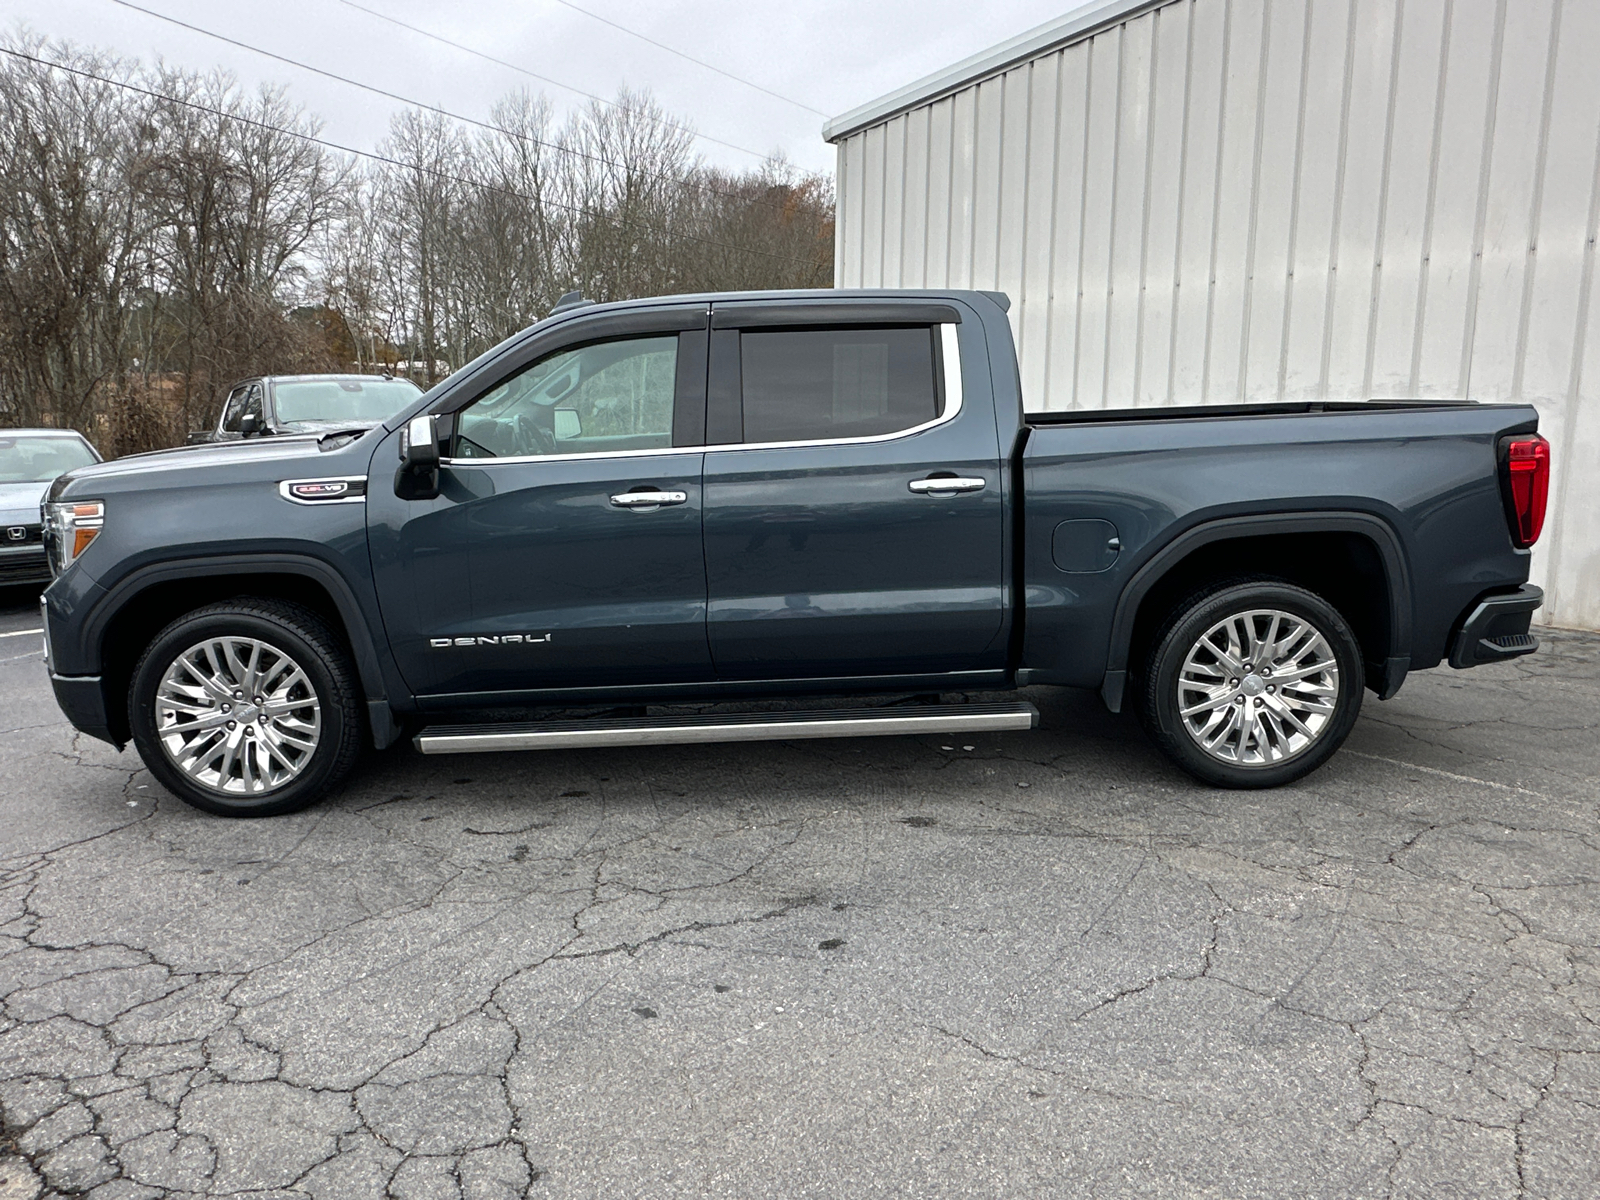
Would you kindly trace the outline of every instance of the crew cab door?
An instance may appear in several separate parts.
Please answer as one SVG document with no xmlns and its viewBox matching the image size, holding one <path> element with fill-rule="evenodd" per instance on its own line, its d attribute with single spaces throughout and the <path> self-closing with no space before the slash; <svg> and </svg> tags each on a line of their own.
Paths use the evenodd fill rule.
<svg viewBox="0 0 1600 1200">
<path fill-rule="evenodd" d="M 705 477 L 708 630 L 717 677 L 738 680 L 931 675 L 1004 670 L 1003 498 L 1000 449 L 986 367 L 967 373 L 985 386 L 964 387 L 957 310 L 949 305 L 855 302 L 840 304 L 716 305 L 713 318 Z"/>
<path fill-rule="evenodd" d="M 705 578 L 700 525 L 707 311 L 703 305 L 578 324 L 566 341 L 541 339 L 478 371 L 479 381 L 442 416 L 441 495 L 429 500 L 402 501 L 379 475 L 388 447 L 378 450 L 369 505 L 371 541 L 385 621 L 401 672 L 419 696 L 510 700 L 520 692 L 702 681 L 712 674 L 705 634 Z"/>
</svg>

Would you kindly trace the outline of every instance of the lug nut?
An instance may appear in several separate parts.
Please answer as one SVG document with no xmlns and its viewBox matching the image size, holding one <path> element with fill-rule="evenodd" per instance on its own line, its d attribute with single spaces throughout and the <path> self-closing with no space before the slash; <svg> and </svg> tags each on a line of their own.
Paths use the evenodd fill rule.
<svg viewBox="0 0 1600 1200">
<path fill-rule="evenodd" d="M 226 728 L 229 730 L 233 730 L 237 728 L 237 724 L 234 720 L 229 720 L 226 724 Z"/>
<path fill-rule="evenodd" d="M 1268 685 L 1266 690 L 1270 694 L 1275 692 L 1275 685 Z"/>
<path fill-rule="evenodd" d="M 220 706 L 222 713 L 227 713 L 231 711 L 231 705 L 224 703 Z"/>
<path fill-rule="evenodd" d="M 242 690 L 235 689 L 232 694 L 235 699 L 242 699 L 243 695 Z"/>
<path fill-rule="evenodd" d="M 1260 673 L 1264 676 L 1270 676 L 1272 672 L 1270 667 L 1263 667 Z"/>
</svg>

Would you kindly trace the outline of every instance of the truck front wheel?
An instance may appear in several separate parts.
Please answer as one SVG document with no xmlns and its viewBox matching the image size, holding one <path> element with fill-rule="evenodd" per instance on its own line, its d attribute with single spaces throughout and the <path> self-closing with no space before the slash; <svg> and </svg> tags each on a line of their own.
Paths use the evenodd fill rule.
<svg viewBox="0 0 1600 1200">
<path fill-rule="evenodd" d="M 1281 581 L 1257 578 L 1219 584 L 1180 603 L 1155 639 L 1137 695 L 1140 716 L 1152 737 L 1177 764 L 1202 781 L 1233 788 L 1269 787 L 1299 779 L 1323 763 L 1345 740 L 1358 716 L 1362 695 L 1362 658 L 1357 640 L 1341 614 L 1315 593 Z"/>
<path fill-rule="evenodd" d="M 317 614 L 298 605 L 275 600 L 242 598 L 200 608 L 172 622 L 156 636 L 139 660 L 130 682 L 129 709 L 132 738 L 148 770 L 170 791 L 193 806 L 217 815 L 258 817 L 287 813 L 314 803 L 335 786 L 352 768 L 362 745 L 361 696 L 349 657 L 337 635 Z"/>
</svg>

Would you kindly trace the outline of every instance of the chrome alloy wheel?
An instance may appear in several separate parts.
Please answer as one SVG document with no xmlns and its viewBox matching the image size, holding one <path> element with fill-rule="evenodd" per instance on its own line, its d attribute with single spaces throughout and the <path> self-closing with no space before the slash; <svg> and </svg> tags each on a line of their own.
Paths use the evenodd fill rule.
<svg viewBox="0 0 1600 1200">
<path fill-rule="evenodd" d="M 1334 653 L 1326 637 L 1303 617 L 1282 610 L 1258 609 L 1235 613 L 1216 623 L 1195 642 L 1183 661 L 1178 680 L 1178 711 L 1186 732 L 1208 756 L 1234 766 L 1270 766 L 1299 756 L 1316 743 L 1333 718 L 1340 695 L 1340 677 Z"/>
<path fill-rule="evenodd" d="M 155 698 L 157 733 L 164 751 L 176 767 L 201 786 L 228 795 L 258 795 L 279 789 L 295 779 L 311 761 L 321 736 L 321 710 L 315 691 L 302 667 L 281 650 L 264 641 L 246 637 L 216 637 L 196 644 L 177 657 L 162 676 Z"/>
</svg>

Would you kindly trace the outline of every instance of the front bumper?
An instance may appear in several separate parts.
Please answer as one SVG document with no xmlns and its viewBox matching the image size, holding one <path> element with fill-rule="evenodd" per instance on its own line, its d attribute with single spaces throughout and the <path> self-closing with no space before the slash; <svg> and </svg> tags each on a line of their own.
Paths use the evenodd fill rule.
<svg viewBox="0 0 1600 1200">
<path fill-rule="evenodd" d="M 123 745 L 110 731 L 102 680 L 100 676 L 60 676 L 51 672 L 50 679 L 57 703 L 72 725 L 81 732 L 114 745 L 120 750 Z"/>
<path fill-rule="evenodd" d="M 1451 648 L 1449 662 L 1452 667 L 1462 669 L 1506 660 L 1534 652 L 1540 643 L 1529 632 L 1532 615 L 1543 603 L 1543 590 L 1533 585 L 1523 585 L 1514 592 L 1491 593 L 1480 597 L 1466 613 Z"/>
</svg>

